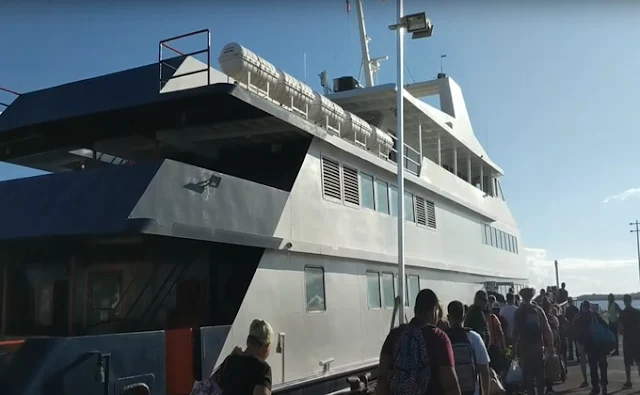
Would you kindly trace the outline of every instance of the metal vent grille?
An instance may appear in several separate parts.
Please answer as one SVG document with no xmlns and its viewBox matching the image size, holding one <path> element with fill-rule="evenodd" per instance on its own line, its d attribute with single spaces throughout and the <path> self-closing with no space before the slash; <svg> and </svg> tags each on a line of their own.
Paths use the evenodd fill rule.
<svg viewBox="0 0 640 395">
<path fill-rule="evenodd" d="M 435 206 L 433 202 L 427 200 L 426 202 L 427 222 L 427 226 L 434 229 L 436 228 L 436 223 Z"/>
<path fill-rule="evenodd" d="M 359 182 L 358 171 L 349 167 L 343 166 L 344 190 L 344 201 L 351 204 L 360 206 L 359 187 Z"/>
<path fill-rule="evenodd" d="M 323 194 L 324 196 L 340 200 L 341 196 L 340 167 L 338 162 L 333 160 L 326 157 L 322 157 L 322 180 Z"/>
<path fill-rule="evenodd" d="M 426 218 L 425 203 L 425 199 L 421 197 L 416 195 L 415 198 L 415 202 L 416 222 L 419 226 L 420 225 L 426 226 Z"/>
</svg>

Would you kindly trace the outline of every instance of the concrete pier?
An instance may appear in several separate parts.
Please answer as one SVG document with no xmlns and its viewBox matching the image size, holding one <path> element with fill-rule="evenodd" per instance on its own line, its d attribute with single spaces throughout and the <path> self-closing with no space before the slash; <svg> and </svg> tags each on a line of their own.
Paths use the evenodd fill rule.
<svg viewBox="0 0 640 395">
<path fill-rule="evenodd" d="M 627 395 L 632 394 L 636 395 L 640 394 L 640 379 L 636 366 L 632 367 L 631 379 L 633 384 L 633 388 L 624 390 L 621 388 L 625 381 L 625 376 L 623 359 L 622 355 L 608 358 L 608 378 L 609 382 L 608 389 L 608 394 L 616 394 Z M 568 362 L 568 373 L 566 382 L 562 384 L 556 384 L 553 389 L 559 394 L 586 395 L 590 393 L 592 387 L 580 389 L 579 386 L 583 380 L 580 370 L 579 364 L 575 361 Z M 588 383 L 590 384 L 589 368 L 587 366 Z"/>
</svg>

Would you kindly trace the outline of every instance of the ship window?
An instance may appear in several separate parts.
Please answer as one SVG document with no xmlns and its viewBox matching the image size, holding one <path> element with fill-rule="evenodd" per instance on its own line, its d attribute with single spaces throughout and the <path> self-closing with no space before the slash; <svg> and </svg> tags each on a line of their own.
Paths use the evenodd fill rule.
<svg viewBox="0 0 640 395">
<path fill-rule="evenodd" d="M 518 251 L 518 239 L 514 237 L 515 252 L 516 254 L 520 253 Z"/>
<path fill-rule="evenodd" d="M 435 229 L 436 229 L 436 218 L 435 207 L 434 202 L 426 200 L 427 222 L 428 227 Z"/>
<path fill-rule="evenodd" d="M 319 267 L 305 267 L 305 278 L 306 300 L 306 308 L 307 312 L 315 312 L 326 311 L 325 289 L 324 276 L 324 269 Z"/>
<path fill-rule="evenodd" d="M 343 165 L 344 193 L 344 202 L 350 204 L 358 206 L 360 205 L 358 171 L 352 168 Z"/>
<path fill-rule="evenodd" d="M 322 159 L 322 183 L 323 195 L 326 197 L 339 200 L 341 199 L 341 191 L 340 172 L 339 163 L 336 161 L 323 156 Z"/>
<path fill-rule="evenodd" d="M 497 246 L 497 240 L 496 229 L 492 227 L 490 227 L 491 235 L 491 246 L 493 246 L 493 247 Z"/>
<path fill-rule="evenodd" d="M 503 201 L 505 201 L 506 200 L 504 195 L 503 190 L 502 190 L 500 181 L 497 181 L 497 184 L 500 196 Z"/>
<path fill-rule="evenodd" d="M 504 245 L 503 246 L 504 238 L 504 233 L 500 230 L 498 230 L 498 248 L 503 249 Z"/>
<path fill-rule="evenodd" d="M 404 202 L 405 220 L 411 222 L 415 222 L 414 203 L 414 196 L 412 193 L 408 192 L 405 191 L 404 196 Z"/>
<path fill-rule="evenodd" d="M 509 239 L 510 243 L 510 252 L 514 253 L 515 251 L 514 240 L 514 236 L 510 235 Z"/>
<path fill-rule="evenodd" d="M 37 290 L 36 318 L 35 320 L 38 325 L 45 326 L 51 326 L 53 323 L 53 285 L 48 285 L 40 286 Z"/>
<path fill-rule="evenodd" d="M 100 274 L 93 277 L 91 281 L 91 305 L 94 310 L 112 310 L 116 308 L 120 300 L 121 290 L 121 274 Z"/>
<path fill-rule="evenodd" d="M 376 186 L 377 210 L 382 213 L 386 214 L 390 214 L 389 208 L 389 204 L 388 185 L 386 182 L 376 179 Z"/>
<path fill-rule="evenodd" d="M 481 231 L 482 243 L 485 244 L 486 244 L 486 231 L 485 233 L 486 226 L 485 224 L 481 224 Z"/>
<path fill-rule="evenodd" d="M 485 224 L 484 226 L 485 240 L 485 244 L 490 245 L 491 243 L 491 230 L 490 226 Z"/>
<path fill-rule="evenodd" d="M 381 308 L 381 303 L 380 280 L 380 274 L 377 272 L 373 272 L 367 271 L 367 279 L 368 301 L 368 307 L 377 309 Z"/>
<path fill-rule="evenodd" d="M 409 295 L 407 281 L 407 275 L 405 275 L 404 294 L 405 292 L 405 306 L 409 307 Z M 394 274 L 394 287 L 397 292 L 396 297 L 399 296 L 398 276 Z"/>
<path fill-rule="evenodd" d="M 425 199 L 421 197 L 416 195 L 415 198 L 415 207 L 416 219 L 416 223 L 420 225 L 426 226 L 426 218 L 425 203 Z"/>
<path fill-rule="evenodd" d="M 398 194 L 397 187 L 392 185 L 390 185 L 390 206 L 391 214 L 392 216 L 397 218 L 398 216 Z"/>
<path fill-rule="evenodd" d="M 419 276 L 415 275 L 409 275 L 408 278 L 408 287 L 409 295 L 408 297 L 410 306 L 414 306 L 416 298 L 420 290 L 420 283 Z"/>
<path fill-rule="evenodd" d="M 375 210 L 374 182 L 373 176 L 368 175 L 360 172 L 360 193 L 362 201 L 362 206 L 368 209 Z"/>
<path fill-rule="evenodd" d="M 394 275 L 390 273 L 382 273 L 382 282 L 383 298 L 383 302 L 384 308 L 394 308 L 395 297 L 394 280 Z"/>
</svg>

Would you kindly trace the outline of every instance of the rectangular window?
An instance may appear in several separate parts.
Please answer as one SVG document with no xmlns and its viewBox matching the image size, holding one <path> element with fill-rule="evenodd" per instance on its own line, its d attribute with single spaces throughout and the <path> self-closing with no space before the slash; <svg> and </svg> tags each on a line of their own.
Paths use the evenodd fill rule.
<svg viewBox="0 0 640 395">
<path fill-rule="evenodd" d="M 368 303 L 368 307 L 377 309 L 381 308 L 381 303 L 380 280 L 380 274 L 377 272 L 373 272 L 367 271 L 367 281 Z"/>
<path fill-rule="evenodd" d="M 117 272 L 113 273 L 104 273 L 96 272 L 90 274 L 89 281 L 89 294 L 90 298 L 89 303 L 90 310 L 88 320 L 95 323 L 108 321 L 115 318 L 116 309 L 119 305 L 121 296 L 122 274 Z"/>
<path fill-rule="evenodd" d="M 515 252 L 517 254 L 519 253 L 518 246 L 518 240 L 515 236 L 514 238 Z"/>
<path fill-rule="evenodd" d="M 326 311 L 325 288 L 324 273 L 324 269 L 319 267 L 305 267 L 304 271 L 305 273 L 306 308 L 307 312 L 315 312 Z"/>
<path fill-rule="evenodd" d="M 415 222 L 414 203 L 414 197 L 412 193 L 408 192 L 405 191 L 404 195 L 405 199 L 404 200 L 405 220 L 411 222 Z"/>
<path fill-rule="evenodd" d="M 486 244 L 487 240 L 486 239 L 486 234 L 485 229 L 486 225 L 482 224 L 481 225 L 481 231 L 482 243 L 485 244 Z"/>
<path fill-rule="evenodd" d="M 121 294 L 120 290 L 121 282 L 121 276 L 118 274 L 97 274 L 91 278 L 91 307 L 95 310 L 110 310 L 115 309 L 119 302 Z"/>
<path fill-rule="evenodd" d="M 420 283 L 419 276 L 415 275 L 409 275 L 408 278 L 409 301 L 410 306 L 414 307 L 415 301 L 415 300 L 420 290 Z"/>
<path fill-rule="evenodd" d="M 496 229 L 492 227 L 490 227 L 491 235 L 491 246 L 496 247 L 497 245 L 497 238 Z"/>
<path fill-rule="evenodd" d="M 398 194 L 397 187 L 392 185 L 390 185 L 390 205 L 391 215 L 396 218 L 398 217 Z"/>
<path fill-rule="evenodd" d="M 407 282 L 408 279 L 406 274 L 405 276 L 404 292 L 405 294 L 405 306 L 409 307 L 409 292 Z M 399 289 L 398 276 L 394 274 L 394 286 L 397 292 L 396 297 L 399 296 Z"/>
<path fill-rule="evenodd" d="M 360 172 L 360 192 L 362 203 L 362 207 L 372 210 L 375 210 L 374 180 L 372 176 Z"/>
<path fill-rule="evenodd" d="M 394 275 L 390 273 L 382 273 L 382 288 L 383 304 L 384 308 L 388 308 L 390 309 L 394 308 L 395 296 Z"/>
<path fill-rule="evenodd" d="M 489 245 L 491 245 L 491 230 L 490 226 L 485 224 L 485 230 L 484 228 L 486 244 Z"/>
<path fill-rule="evenodd" d="M 51 326 L 53 323 L 53 286 L 49 284 L 37 288 L 37 302 L 35 307 L 36 309 L 36 317 L 35 321 L 38 325 L 45 326 Z"/>
<path fill-rule="evenodd" d="M 389 208 L 389 204 L 388 185 L 386 182 L 376 179 L 376 189 L 377 207 L 377 211 L 386 214 L 390 214 Z"/>
<path fill-rule="evenodd" d="M 498 248 L 503 249 L 503 237 L 504 233 L 500 230 L 498 230 Z"/>
<path fill-rule="evenodd" d="M 513 245 L 513 237 L 512 235 L 508 235 L 508 251 L 510 252 L 514 252 Z"/>
</svg>

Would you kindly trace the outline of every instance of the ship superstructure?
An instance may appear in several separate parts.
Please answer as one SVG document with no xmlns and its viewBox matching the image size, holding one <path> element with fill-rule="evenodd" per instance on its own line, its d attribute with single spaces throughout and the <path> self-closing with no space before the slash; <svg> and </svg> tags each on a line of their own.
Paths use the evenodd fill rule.
<svg viewBox="0 0 640 395">
<path fill-rule="evenodd" d="M 351 79 L 338 79 L 333 94 L 322 95 L 246 48 L 232 42 L 220 51 L 220 71 L 183 53 L 146 66 L 20 95 L 0 116 L 0 160 L 53 172 L 47 175 L 0 183 L 0 250 L 2 254 L 2 336 L 21 339 L 4 344 L 16 353 L 0 384 L 3 394 L 35 394 L 47 385 L 48 394 L 66 394 L 79 384 L 118 395 L 138 384 L 148 386 L 150 393 L 177 394 L 211 371 L 235 345 L 243 344 L 250 321 L 257 317 L 269 320 L 277 333 L 277 345 L 270 359 L 276 391 L 285 392 L 316 385 L 323 394 L 339 388 L 346 375 L 375 370 L 380 346 L 395 318 L 397 278 L 395 159 L 395 84 L 361 88 Z M 460 88 L 450 77 L 405 86 L 406 207 L 407 317 L 419 288 L 435 289 L 444 303 L 456 299 L 468 302 L 478 288 L 527 284 L 519 228 L 510 213 L 499 182 L 504 172 L 490 159 L 474 135 Z M 90 383 L 78 379 L 50 387 L 49 382 L 62 374 L 72 377 L 100 377 Z M 440 110 L 419 100 L 428 95 L 440 95 Z M 161 41 L 160 47 L 174 49 L 173 39 Z M 26 366 L 37 352 L 42 364 Z M 210 59 L 210 46 L 201 51 Z M 55 335 L 55 339 L 31 338 Z"/>
</svg>

